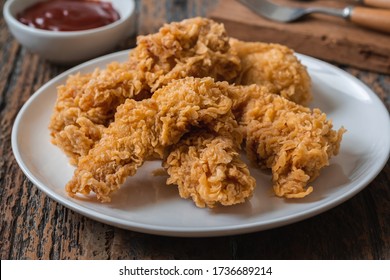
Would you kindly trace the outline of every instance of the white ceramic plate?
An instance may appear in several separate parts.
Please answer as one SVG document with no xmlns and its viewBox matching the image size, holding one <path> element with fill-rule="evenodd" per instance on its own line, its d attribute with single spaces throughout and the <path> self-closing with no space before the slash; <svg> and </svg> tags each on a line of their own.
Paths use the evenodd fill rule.
<svg viewBox="0 0 390 280">
<path fill-rule="evenodd" d="M 98 67 L 102 68 L 111 61 L 123 61 L 127 59 L 128 50 L 99 58 L 80 65 L 58 76 L 39 89 L 26 103 L 20 111 L 14 124 L 12 135 L 12 147 L 16 160 L 27 177 L 41 190 L 58 202 L 75 211 L 98 221 L 131 230 L 162 235 L 177 236 L 218 236 L 252 232 L 277 227 L 305 219 L 325 211 L 347 200 L 367 186 L 383 168 L 389 156 L 390 146 L 390 126 L 389 115 L 385 107 L 373 92 L 361 82 L 347 73 L 329 64 L 307 56 L 299 55 L 301 62 L 307 66 L 313 81 L 314 100 L 310 107 L 319 107 L 333 120 L 335 128 L 343 126 L 348 130 L 343 139 L 340 154 L 332 159 L 330 166 L 324 169 L 318 179 L 313 182 L 314 192 L 304 199 L 288 200 L 276 198 L 273 194 L 269 175 L 255 169 L 251 170 L 252 175 L 256 178 L 258 186 L 252 199 L 245 204 L 209 210 L 197 208 L 191 200 L 184 200 L 179 197 L 176 186 L 165 186 L 166 177 L 153 177 L 152 172 L 160 167 L 160 161 L 147 162 L 134 177 L 129 178 L 121 189 L 114 195 L 111 203 L 103 204 L 91 199 L 73 199 L 67 196 L 64 187 L 73 174 L 74 167 L 68 164 L 66 156 L 55 146 L 50 143 L 48 124 L 56 98 L 56 86 L 64 83 L 68 75 L 77 72 L 89 72 Z"/>
</svg>

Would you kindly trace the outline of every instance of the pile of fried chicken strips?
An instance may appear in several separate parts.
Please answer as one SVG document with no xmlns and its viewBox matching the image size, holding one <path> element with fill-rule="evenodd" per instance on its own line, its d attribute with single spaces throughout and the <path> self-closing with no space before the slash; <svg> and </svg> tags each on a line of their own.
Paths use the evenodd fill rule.
<svg viewBox="0 0 390 280">
<path fill-rule="evenodd" d="M 252 196 L 256 183 L 242 157 L 246 156 L 255 167 L 271 171 L 274 195 L 285 198 L 303 198 L 314 190 L 309 183 L 319 176 L 321 169 L 329 164 L 329 159 L 338 153 L 345 128 L 334 130 L 331 122 L 322 111 L 307 107 L 312 98 L 310 77 L 307 70 L 291 49 L 281 45 L 258 42 L 245 42 L 229 37 L 223 25 L 206 18 L 194 18 L 163 25 L 157 33 L 138 37 L 136 47 L 129 52 L 126 62 L 112 62 L 103 69 L 97 69 L 91 73 L 70 75 L 65 84 L 58 87 L 58 95 L 49 127 L 53 144 L 61 148 L 76 168 L 73 177 L 65 187 L 69 195 L 94 193 L 100 202 L 109 202 L 113 193 L 117 192 L 128 176 L 133 176 L 146 160 L 160 159 L 168 177 L 167 184 L 177 185 L 181 197 L 192 199 L 198 207 L 226 206 L 244 202 Z"/>
</svg>

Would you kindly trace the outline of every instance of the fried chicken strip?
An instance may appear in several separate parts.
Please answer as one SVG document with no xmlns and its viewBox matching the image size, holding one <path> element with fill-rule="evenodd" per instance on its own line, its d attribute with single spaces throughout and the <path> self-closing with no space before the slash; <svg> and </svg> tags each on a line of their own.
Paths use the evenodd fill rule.
<svg viewBox="0 0 390 280">
<path fill-rule="evenodd" d="M 235 82 L 237 85 L 249 85 L 254 84 L 267 86 L 272 93 L 280 95 L 287 99 L 299 104 L 306 106 L 312 100 L 311 87 L 311 80 L 306 68 L 299 60 L 292 50 L 285 46 L 278 44 L 274 44 L 259 42 L 245 42 L 232 38 L 230 40 L 231 48 L 236 52 L 240 59 L 242 69 Z"/>
<path fill-rule="evenodd" d="M 233 137 L 227 134 L 202 131 L 197 131 L 186 136 L 177 144 L 170 148 L 168 155 L 164 160 L 163 165 L 170 176 L 166 184 L 177 184 L 179 193 L 182 198 L 191 198 L 198 207 L 207 207 L 212 208 L 219 204 L 226 206 L 241 203 L 252 196 L 255 185 L 255 180 L 250 174 L 247 165 L 241 160 L 239 152 L 239 143 L 234 142 L 240 142 L 240 135 Z"/>
<path fill-rule="evenodd" d="M 52 143 L 60 147 L 69 158 L 72 164 L 77 164 L 78 158 L 80 156 L 86 155 L 88 152 L 101 137 L 103 131 L 113 119 L 117 106 L 123 103 L 127 98 L 131 98 L 141 93 L 141 88 L 140 83 L 136 83 L 135 78 L 135 72 L 127 61 L 126 63 L 111 63 L 105 70 L 96 69 L 93 73 L 72 75 L 67 80 L 65 85 L 62 85 L 57 88 L 57 98 L 49 126 Z"/>
<path fill-rule="evenodd" d="M 137 47 L 129 54 L 129 60 L 123 63 L 112 63 L 105 69 L 98 69 L 89 74 L 71 76 L 66 83 L 58 88 L 58 95 L 54 110 L 49 127 L 53 143 L 61 148 L 69 157 L 72 164 L 77 164 L 79 157 L 85 155 L 102 136 L 102 132 L 113 120 L 117 107 L 130 97 L 139 100 L 152 96 L 153 92 L 175 79 L 183 78 L 188 76 L 201 77 L 210 76 L 217 80 L 233 81 L 238 75 L 240 68 L 240 60 L 231 50 L 228 37 L 222 24 L 218 24 L 211 20 L 202 18 L 195 18 L 164 25 L 158 33 L 137 37 Z"/>
<path fill-rule="evenodd" d="M 142 165 L 145 159 L 152 157 L 162 157 L 165 148 L 178 142 L 183 135 L 193 127 L 205 127 L 214 132 L 224 131 L 232 133 L 237 128 L 237 124 L 231 112 L 232 100 L 226 96 L 211 78 L 196 79 L 192 77 L 180 80 L 175 80 L 166 86 L 156 91 L 150 99 L 139 101 L 127 99 L 123 105 L 119 106 L 114 120 L 104 132 L 99 142 L 91 149 L 87 155 L 80 158 L 78 166 L 71 181 L 67 184 L 66 189 L 71 196 L 77 193 L 87 194 L 91 191 L 96 193 L 98 199 L 103 202 L 110 201 L 110 196 L 113 191 L 117 190 L 127 177 L 135 174 L 138 167 Z"/>
<path fill-rule="evenodd" d="M 327 119 L 326 114 L 317 109 L 312 110 L 297 104 L 277 95 L 267 94 L 265 90 L 256 86 L 242 88 L 249 98 L 241 113 L 240 123 L 246 140 L 246 148 L 249 158 L 256 162 L 261 166 L 272 170 L 272 178 L 274 191 L 277 196 L 288 198 L 302 198 L 313 191 L 313 186 L 306 186 L 319 175 L 321 169 L 329 164 L 329 159 L 333 156 L 338 154 L 343 133 L 347 130 L 343 128 L 334 131 L 332 121 Z"/>
</svg>

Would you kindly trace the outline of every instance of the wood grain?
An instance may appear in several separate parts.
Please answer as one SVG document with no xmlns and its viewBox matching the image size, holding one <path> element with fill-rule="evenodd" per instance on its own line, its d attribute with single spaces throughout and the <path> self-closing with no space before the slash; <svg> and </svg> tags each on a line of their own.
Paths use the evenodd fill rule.
<svg viewBox="0 0 390 280">
<path fill-rule="evenodd" d="M 390 74 L 390 34 L 364 28 L 338 17 L 319 14 L 313 14 L 302 19 L 288 24 L 269 20 L 257 15 L 254 11 L 235 0 L 220 1 L 215 11 L 211 12 L 210 17 L 225 24 L 226 29 L 232 36 L 245 41 L 263 41 L 284 44 L 298 52 L 319 58 L 328 61 L 386 74 Z M 291 6 L 321 6 L 341 9 L 346 6 L 346 1 L 334 1 L 320 0 L 313 2 L 278 0 L 274 2 Z M 375 11 L 382 16 L 373 17 L 379 26 L 380 17 L 384 29 L 388 30 L 386 23 L 390 20 L 389 11 Z M 355 17 L 363 22 L 369 20 L 364 13 L 359 13 L 363 8 L 359 7 L 356 14 L 363 18 Z"/>
<path fill-rule="evenodd" d="M 195 259 L 390 259 L 390 163 L 383 170 L 366 189 L 351 199 L 337 207 L 313 218 L 280 228 L 243 235 L 209 238 L 178 238 L 157 236 L 128 231 L 97 222 L 76 213 L 55 202 L 34 186 L 24 175 L 18 166 L 13 155 L 10 142 L 13 123 L 18 112 L 26 100 L 40 87 L 52 78 L 63 72 L 66 68 L 50 64 L 24 49 L 11 36 L 1 15 L 0 20 L 0 209 L 0 259 Z M 162 23 L 197 15 L 205 15 L 210 8 L 215 7 L 216 1 L 137 1 L 138 23 L 138 35 L 156 31 Z M 390 110 L 390 77 L 349 67 L 342 68 L 360 79 L 376 92 Z M 136 38 L 131 38 L 121 44 L 118 49 L 133 47 Z"/>
</svg>

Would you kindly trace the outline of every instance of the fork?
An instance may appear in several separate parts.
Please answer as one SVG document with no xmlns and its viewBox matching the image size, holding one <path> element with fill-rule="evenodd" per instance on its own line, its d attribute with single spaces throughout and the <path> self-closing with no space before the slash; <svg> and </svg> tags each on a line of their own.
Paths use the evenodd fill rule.
<svg viewBox="0 0 390 280">
<path fill-rule="evenodd" d="M 386 8 L 390 8 L 390 1 L 386 0 L 354 0 L 357 2 L 361 4 L 362 4 L 373 7 Z"/>
<path fill-rule="evenodd" d="M 318 7 L 298 8 L 278 5 L 266 0 L 238 0 L 253 10 L 258 14 L 269 19 L 281 22 L 290 22 L 295 21 L 309 14 L 316 13 L 320 13 L 344 18 L 344 19 L 348 20 L 357 25 L 383 32 L 390 33 L 390 10 L 382 9 L 375 9 L 363 7 L 347 6 L 342 9 L 322 7 Z"/>
<path fill-rule="evenodd" d="M 390 1 L 388 0 L 353 0 L 356 2 L 363 5 L 380 8 L 385 8 L 390 9 Z M 308 2 L 313 0 L 296 0 L 299 1 L 304 1 Z"/>
</svg>

